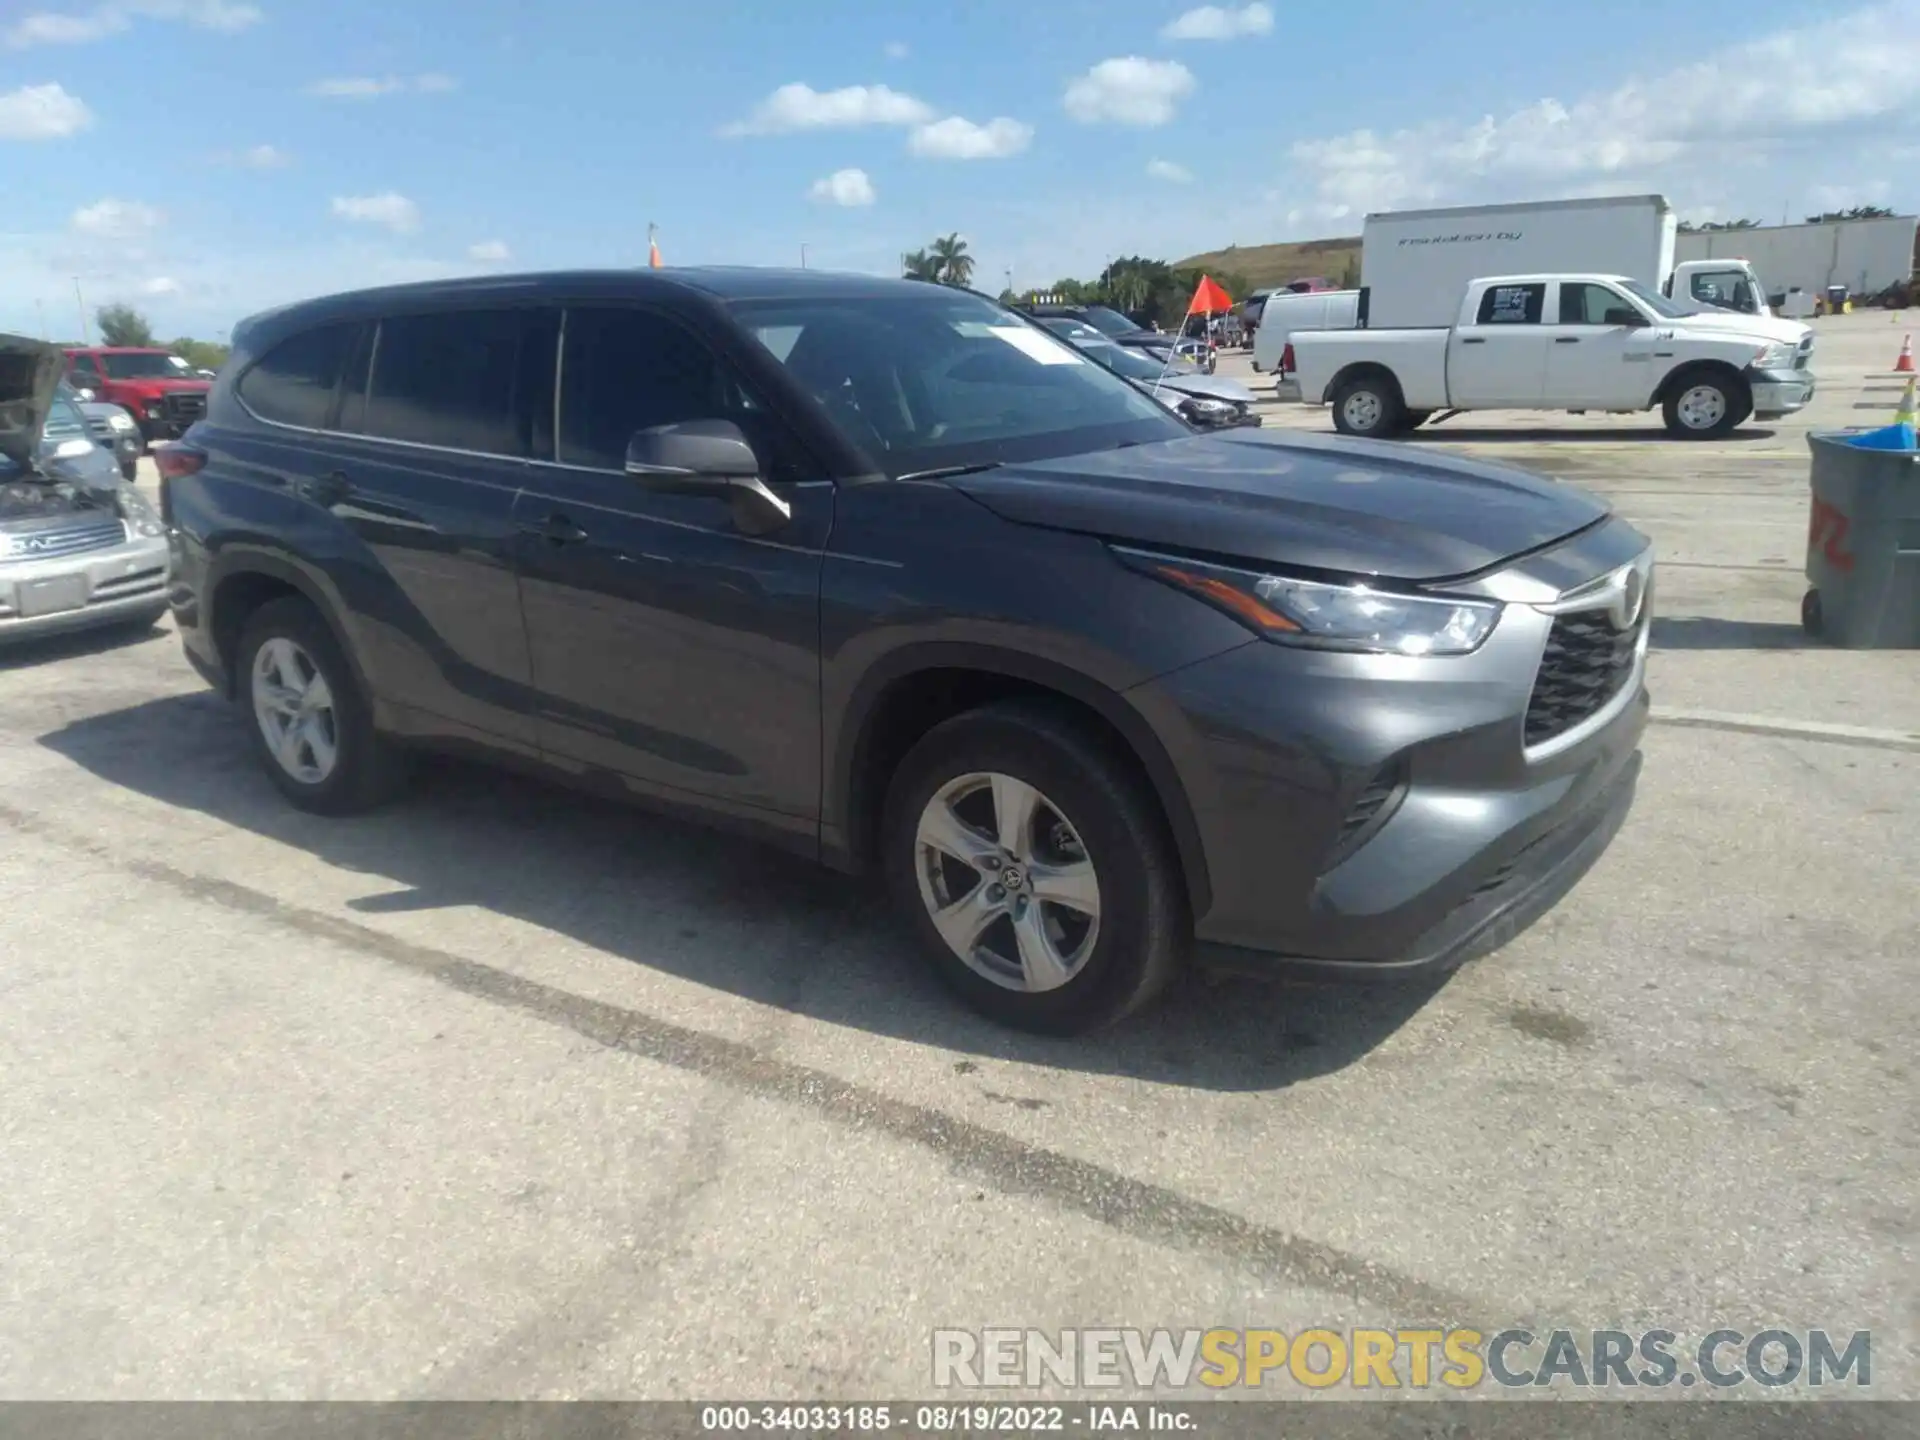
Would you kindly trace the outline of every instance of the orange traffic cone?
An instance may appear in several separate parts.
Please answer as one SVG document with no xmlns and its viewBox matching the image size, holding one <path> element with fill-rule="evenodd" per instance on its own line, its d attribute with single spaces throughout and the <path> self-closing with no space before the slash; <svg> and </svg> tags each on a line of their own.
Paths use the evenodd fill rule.
<svg viewBox="0 0 1920 1440">
<path fill-rule="evenodd" d="M 1912 348 L 1911 332 L 1905 336 L 1900 352 L 1893 367 L 1893 373 L 1914 373 L 1916 369 Z"/>
</svg>

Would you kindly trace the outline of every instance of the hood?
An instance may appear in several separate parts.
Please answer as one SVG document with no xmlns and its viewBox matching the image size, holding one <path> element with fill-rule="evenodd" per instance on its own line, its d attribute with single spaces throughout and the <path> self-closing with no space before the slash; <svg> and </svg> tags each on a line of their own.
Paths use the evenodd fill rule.
<svg viewBox="0 0 1920 1440">
<path fill-rule="evenodd" d="M 1189 395 L 1221 400 L 1235 404 L 1246 405 L 1253 403 L 1255 396 L 1247 386 L 1230 378 L 1208 375 L 1195 371 L 1173 371 L 1159 381 L 1162 389 L 1172 388 Z"/>
<path fill-rule="evenodd" d="M 0 458 L 11 462 L 16 469 L 25 472 L 35 470 L 42 434 L 65 363 L 64 353 L 55 346 L 18 335 L 0 334 Z"/>
<path fill-rule="evenodd" d="M 1002 468 L 946 481 L 1009 521 L 1085 533 L 1111 539 L 1321 572 L 1426 581 L 1471 575 L 1583 529 L 1611 513 L 1608 504 L 1589 493 L 1507 467 L 1451 457 L 1397 443 L 1235 430 Z"/>
<path fill-rule="evenodd" d="M 1756 344 L 1781 343 L 1797 346 L 1812 328 L 1801 322 L 1764 315 L 1757 315 L 1715 309 L 1701 312 L 1670 323 L 1683 328 L 1710 330 L 1754 339 Z"/>
</svg>

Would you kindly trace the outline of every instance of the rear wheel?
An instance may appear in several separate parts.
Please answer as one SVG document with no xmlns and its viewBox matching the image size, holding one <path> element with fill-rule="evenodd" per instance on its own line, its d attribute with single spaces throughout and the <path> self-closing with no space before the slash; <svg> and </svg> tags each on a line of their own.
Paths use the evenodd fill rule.
<svg viewBox="0 0 1920 1440">
<path fill-rule="evenodd" d="M 236 655 L 243 699 L 253 722 L 249 730 L 256 751 L 275 785 L 296 807 L 321 814 L 347 814 L 370 808 L 391 794 L 400 777 L 399 757 L 389 742 L 375 732 L 369 706 L 329 627 L 309 602 L 291 597 L 264 604 L 246 621 Z"/>
<path fill-rule="evenodd" d="M 1804 633 L 1813 638 L 1821 638 L 1824 633 L 1824 620 L 1822 600 L 1818 588 L 1810 588 L 1803 597 L 1801 605 L 1801 621 Z"/>
<path fill-rule="evenodd" d="M 1115 1021 L 1156 994 L 1178 966 L 1190 927 L 1177 865 L 1156 810 L 1124 762 L 1087 738 L 1069 719 L 1042 705 L 1009 702 L 962 714 L 932 729 L 905 758 L 891 786 L 883 832 L 887 878 L 938 977 L 970 1005 L 1004 1025 L 1050 1033 L 1077 1033 Z"/>
<path fill-rule="evenodd" d="M 1704 371 L 1682 376 L 1671 388 L 1663 406 L 1663 416 L 1667 431 L 1679 439 L 1717 439 L 1728 433 L 1750 413 L 1751 405 L 1742 387 L 1728 376 Z"/>
<path fill-rule="evenodd" d="M 1380 438 L 1394 434 L 1402 424 L 1405 408 L 1397 385 L 1390 378 L 1379 375 L 1364 375 L 1343 381 L 1337 388 L 1332 401 L 1334 424 L 1340 433 L 1361 437 Z"/>
</svg>

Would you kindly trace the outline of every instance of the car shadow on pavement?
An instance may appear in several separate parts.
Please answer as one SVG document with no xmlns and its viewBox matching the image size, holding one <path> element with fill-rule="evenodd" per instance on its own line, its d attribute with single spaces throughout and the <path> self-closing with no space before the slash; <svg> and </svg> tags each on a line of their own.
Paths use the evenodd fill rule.
<svg viewBox="0 0 1920 1440">
<path fill-rule="evenodd" d="M 0 649 L 0 672 L 30 668 L 124 649 L 158 639 L 170 632 L 158 624 L 135 624 L 130 622 L 59 633 L 10 643 Z"/>
<path fill-rule="evenodd" d="M 961 1055 L 1120 1075 L 1158 1083 L 1226 1091 L 1266 1091 L 1342 1069 L 1368 1055 L 1420 1009 L 1445 980 L 1320 985 L 1189 974 L 1149 1009 L 1109 1031 L 1069 1040 L 1010 1033 L 964 1009 L 933 980 L 876 883 L 847 877 L 776 849 L 501 771 L 440 757 L 423 758 L 406 793 L 375 813 L 341 820 L 308 815 L 290 808 L 258 767 L 235 709 L 208 692 L 169 697 L 75 721 L 40 738 L 43 745 L 111 783 L 300 850 L 366 879 L 363 894 L 324 914 L 378 928 L 382 916 L 465 907 L 487 910 L 657 971 L 840 1026 L 944 1048 Z M 1007 1102 L 1039 1109 L 1044 1099 L 1006 1096 Z"/>
<path fill-rule="evenodd" d="M 1737 620 L 1702 616 L 1654 616 L 1650 645 L 1657 650 L 1713 651 L 1718 650 L 1799 650 L 1820 648 L 1817 643 L 1809 639 L 1798 622 Z"/>
</svg>

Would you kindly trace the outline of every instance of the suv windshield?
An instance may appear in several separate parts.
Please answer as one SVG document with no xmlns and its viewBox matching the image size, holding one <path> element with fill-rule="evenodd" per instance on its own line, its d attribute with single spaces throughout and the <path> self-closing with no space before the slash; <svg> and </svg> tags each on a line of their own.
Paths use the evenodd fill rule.
<svg viewBox="0 0 1920 1440">
<path fill-rule="evenodd" d="M 1704 313 L 1707 307 L 1687 301 L 1667 297 L 1637 281 L 1629 279 L 1615 282 L 1663 318 L 1675 319 Z"/>
<path fill-rule="evenodd" d="M 1085 311 L 1087 322 L 1105 334 L 1111 336 L 1135 333 L 1141 328 L 1118 312 L 1104 306 L 1089 306 Z"/>
<path fill-rule="evenodd" d="M 740 323 L 825 407 L 837 426 L 889 476 L 980 461 L 1048 459 L 1123 444 L 1178 438 L 1190 433 L 1153 400 L 1044 330 L 979 297 L 953 292 L 868 299 L 738 301 L 732 308 Z"/>
<path fill-rule="evenodd" d="M 150 353 L 106 354 L 99 357 L 106 374 L 115 380 L 160 378 L 165 379 L 193 378 L 191 368 L 178 357 L 159 352 Z"/>
</svg>

